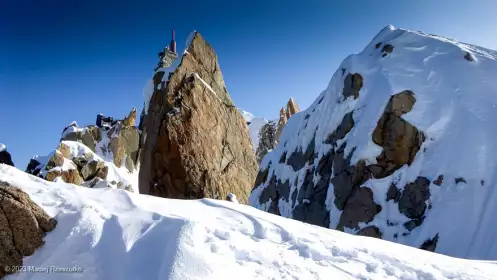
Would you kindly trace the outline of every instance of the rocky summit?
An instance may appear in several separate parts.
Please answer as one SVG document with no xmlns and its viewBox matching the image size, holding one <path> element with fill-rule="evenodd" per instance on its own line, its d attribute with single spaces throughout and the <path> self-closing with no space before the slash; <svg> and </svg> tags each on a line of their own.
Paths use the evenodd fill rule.
<svg viewBox="0 0 497 280">
<path fill-rule="evenodd" d="M 457 257 L 484 259 L 497 259 L 496 250 L 489 250 L 489 244 L 496 248 L 494 227 L 489 224 L 497 208 L 494 203 L 488 204 L 488 199 L 497 195 L 493 183 L 496 173 L 494 158 L 486 152 L 497 150 L 495 125 L 497 97 L 497 84 L 486 82 L 485 78 L 494 75 L 485 71 L 497 68 L 497 52 L 442 37 L 388 26 L 379 33 L 363 51 L 345 59 L 333 76 L 327 88 L 310 107 L 290 118 L 282 130 L 278 145 L 264 157 L 249 200 L 251 205 L 265 211 L 305 222 L 354 234 L 379 238 Z M 288 111 L 282 109 L 280 122 L 284 122 Z"/>
<path fill-rule="evenodd" d="M 212 198 L 225 199 L 229 193 L 234 194 L 241 203 L 247 202 L 247 198 L 253 185 L 253 181 L 257 172 L 257 165 L 246 122 L 232 102 L 225 85 L 217 57 L 213 49 L 197 31 L 183 56 L 179 65 L 171 74 L 160 68 L 153 77 L 153 93 L 143 123 L 141 162 L 139 177 L 140 193 L 149 194 L 162 197 L 187 199 L 204 198 Z"/>
</svg>

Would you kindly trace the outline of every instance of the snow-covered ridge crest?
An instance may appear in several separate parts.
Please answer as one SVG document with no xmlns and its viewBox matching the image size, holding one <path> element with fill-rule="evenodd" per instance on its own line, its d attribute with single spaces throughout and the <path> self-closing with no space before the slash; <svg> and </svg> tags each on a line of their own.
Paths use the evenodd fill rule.
<svg viewBox="0 0 497 280">
<path fill-rule="evenodd" d="M 57 219 L 57 227 L 44 238 L 45 244 L 22 262 L 25 267 L 48 268 L 75 268 L 76 273 L 18 273 L 11 275 L 7 279 L 26 279 L 26 275 L 36 275 L 36 279 L 154 279 L 185 280 L 202 279 L 211 280 L 239 278 L 244 280 L 265 279 L 364 279 L 469 279 L 492 280 L 497 278 L 497 267 L 495 263 L 458 259 L 423 251 L 376 239 L 354 236 L 335 231 L 308 225 L 262 212 L 248 206 L 225 201 L 207 199 L 195 200 L 173 200 L 137 194 L 109 188 L 92 190 L 60 182 L 48 182 L 5 165 L 0 165 L 0 179 L 24 191 L 53 218 Z"/>
<path fill-rule="evenodd" d="M 262 160 L 256 186 L 250 198 L 250 203 L 260 209 L 284 216 L 352 233 L 373 236 L 458 257 L 485 259 L 497 259 L 497 242 L 492 238 L 497 232 L 490 224 L 497 209 L 497 159 L 497 132 L 494 128 L 497 117 L 497 83 L 494 76 L 497 71 L 497 55 L 495 51 L 434 35 L 387 26 L 382 30 L 362 52 L 348 56 L 334 74 L 328 86 L 308 109 L 292 117 L 283 130 L 278 146 Z"/>
</svg>

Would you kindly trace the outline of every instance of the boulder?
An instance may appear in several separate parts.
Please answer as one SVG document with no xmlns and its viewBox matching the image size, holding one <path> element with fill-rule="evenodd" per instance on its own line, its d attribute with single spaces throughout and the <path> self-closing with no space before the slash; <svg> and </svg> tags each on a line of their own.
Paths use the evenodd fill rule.
<svg viewBox="0 0 497 280">
<path fill-rule="evenodd" d="M 57 150 L 56 149 L 52 156 L 48 161 L 47 165 L 46 166 L 47 170 L 57 167 L 62 167 L 64 164 L 65 159 L 61 152 Z"/>
<path fill-rule="evenodd" d="M 84 181 L 90 180 L 94 178 L 99 170 L 104 169 L 105 166 L 103 162 L 94 160 L 89 162 L 81 168 L 81 175 Z"/>
<path fill-rule="evenodd" d="M 73 184 L 77 185 L 81 185 L 84 181 L 80 174 L 76 168 L 72 169 L 64 170 L 55 169 L 49 170 L 46 174 L 45 179 L 48 181 L 54 181 L 57 177 L 61 177 L 62 178 L 64 182 Z"/>
<path fill-rule="evenodd" d="M 63 156 L 64 158 L 69 159 L 70 159 L 71 155 L 71 150 L 69 146 L 63 143 L 60 143 L 57 149 Z"/>
<path fill-rule="evenodd" d="M 166 74 L 162 71 L 156 72 L 153 80 L 155 89 L 150 101 L 148 112 L 145 116 L 143 129 L 139 179 L 140 193 L 149 194 L 162 197 L 188 199 L 205 198 L 225 198 L 230 193 L 234 193 L 241 203 L 246 203 L 257 172 L 257 165 L 247 125 L 239 111 L 233 104 L 226 88 L 215 52 L 197 31 L 193 38 L 179 65 L 171 75 L 164 86 L 162 79 Z"/>
<path fill-rule="evenodd" d="M 43 209 L 30 199 L 30 197 L 25 192 L 18 188 L 11 186 L 7 183 L 0 181 L 0 279 L 8 274 L 12 273 L 12 269 L 7 269 L 16 266 L 22 266 L 23 262 L 23 257 L 32 255 L 36 250 L 44 244 L 43 239 L 46 233 L 55 229 L 57 223 Z"/>
<path fill-rule="evenodd" d="M 0 144 L 0 164 L 6 164 L 12 166 L 14 166 L 14 164 L 12 160 L 11 155 L 7 150 L 5 146 L 6 145 Z"/>
</svg>

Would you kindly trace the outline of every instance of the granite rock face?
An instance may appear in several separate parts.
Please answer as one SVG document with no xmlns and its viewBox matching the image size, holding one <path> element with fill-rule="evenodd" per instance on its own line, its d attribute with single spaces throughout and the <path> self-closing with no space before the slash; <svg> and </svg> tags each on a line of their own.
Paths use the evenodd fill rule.
<svg viewBox="0 0 497 280">
<path fill-rule="evenodd" d="M 0 181 L 0 275 L 0 279 L 7 275 L 12 273 L 12 269 L 7 269 L 10 268 L 23 265 L 23 257 L 32 255 L 36 250 L 44 244 L 43 239 L 46 233 L 55 229 L 57 222 L 46 213 L 43 209 L 30 199 L 30 197 L 24 191 L 5 182 Z"/>
<path fill-rule="evenodd" d="M 241 203 L 246 203 L 257 172 L 257 165 L 246 122 L 232 102 L 225 85 L 215 52 L 197 31 L 175 71 L 168 75 L 159 69 L 154 76 L 154 91 L 143 122 L 142 150 L 140 159 L 141 165 L 139 176 L 140 193 L 171 198 L 193 199 L 206 197 L 223 199 L 230 193 L 234 194 Z"/>
</svg>

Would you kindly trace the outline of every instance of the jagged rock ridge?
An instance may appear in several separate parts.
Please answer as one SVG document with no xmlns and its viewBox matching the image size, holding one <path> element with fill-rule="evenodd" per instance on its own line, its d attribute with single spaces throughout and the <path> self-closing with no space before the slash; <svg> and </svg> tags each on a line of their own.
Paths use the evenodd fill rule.
<svg viewBox="0 0 497 280">
<path fill-rule="evenodd" d="M 136 109 L 134 109 L 123 119 L 114 121 L 110 124 L 105 124 L 100 127 L 92 125 L 81 128 L 74 122 L 63 130 L 61 141 L 56 149 L 47 156 L 32 158 L 25 171 L 50 181 L 61 179 L 65 182 L 92 188 L 97 187 L 113 187 L 133 191 L 133 185 L 137 186 L 137 176 L 139 164 L 138 160 L 140 149 L 140 131 L 135 127 L 136 115 Z"/>
<path fill-rule="evenodd" d="M 257 166 L 246 122 L 232 102 L 225 85 L 215 52 L 209 44 L 196 32 L 178 67 L 165 78 L 165 71 L 157 71 L 154 76 L 154 91 L 144 119 L 142 152 L 139 179 L 141 193 L 170 198 L 224 198 L 232 192 L 242 203 L 246 202 L 257 171 Z"/>
<path fill-rule="evenodd" d="M 280 117 L 278 122 L 277 131 L 275 137 L 276 137 L 276 141 L 279 141 L 280 136 L 283 129 L 288 120 L 293 115 L 300 111 L 300 109 L 298 105 L 294 99 L 292 98 L 291 97 L 287 103 L 286 108 L 282 107 L 280 111 Z"/>
</svg>

